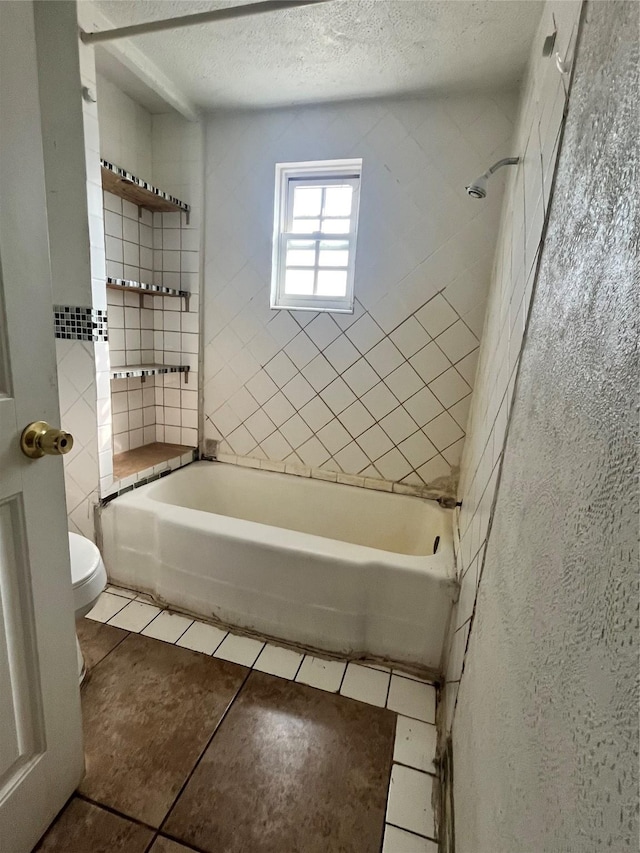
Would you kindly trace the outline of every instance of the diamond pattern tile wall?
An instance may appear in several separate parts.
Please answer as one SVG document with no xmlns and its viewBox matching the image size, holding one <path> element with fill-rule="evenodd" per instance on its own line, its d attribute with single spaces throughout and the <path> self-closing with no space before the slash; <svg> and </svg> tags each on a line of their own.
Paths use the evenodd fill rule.
<svg viewBox="0 0 640 853">
<path fill-rule="evenodd" d="M 464 435 L 501 203 L 501 175 L 481 207 L 466 197 L 464 182 L 510 151 L 514 99 L 472 96 L 441 99 L 386 100 L 255 113 L 217 115 L 208 122 L 206 157 L 207 233 L 205 251 L 205 436 L 220 441 L 220 452 L 406 483 L 453 488 Z M 354 315 L 269 310 L 274 170 L 277 162 L 362 156 L 363 176 L 356 268 Z M 500 117 L 475 137 L 467 122 L 470 110 L 479 116 L 485 108 Z"/>
</svg>

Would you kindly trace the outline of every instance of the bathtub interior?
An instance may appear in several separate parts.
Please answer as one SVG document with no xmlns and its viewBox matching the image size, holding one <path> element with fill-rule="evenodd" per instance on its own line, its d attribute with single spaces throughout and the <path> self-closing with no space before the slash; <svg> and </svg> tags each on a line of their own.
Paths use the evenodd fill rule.
<svg viewBox="0 0 640 853">
<path fill-rule="evenodd" d="M 410 556 L 433 556 L 436 539 L 443 545 L 451 540 L 451 513 L 442 509 L 432 501 L 318 480 L 216 463 L 199 462 L 149 486 L 148 497 L 154 501 L 262 524 L 276 528 L 310 534 L 342 542 Z"/>
</svg>

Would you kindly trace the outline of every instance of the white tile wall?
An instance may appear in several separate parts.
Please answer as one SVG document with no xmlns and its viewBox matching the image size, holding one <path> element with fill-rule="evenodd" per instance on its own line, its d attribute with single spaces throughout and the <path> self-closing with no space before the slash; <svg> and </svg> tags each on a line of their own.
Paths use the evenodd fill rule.
<svg viewBox="0 0 640 853">
<path fill-rule="evenodd" d="M 198 446 L 199 352 L 200 230 L 202 204 L 202 160 L 201 127 L 174 115 L 152 116 L 108 81 L 98 77 L 101 155 L 191 204 L 190 218 L 178 213 L 152 214 L 104 192 L 105 254 L 107 273 L 115 277 L 160 284 L 190 292 L 189 311 L 185 311 L 183 299 L 144 296 L 142 309 L 138 295 L 108 290 L 111 364 L 150 362 L 190 365 L 188 381 L 183 374 L 169 374 L 145 380 L 117 380 L 112 383 L 114 415 L 112 443 L 116 453 L 155 441 Z M 109 483 L 109 491 L 119 484 Z M 126 393 L 128 409 L 123 408 Z"/>
<path fill-rule="evenodd" d="M 556 50 L 562 58 L 572 59 L 579 18 L 581 3 L 552 0 L 546 4 L 533 45 L 514 143 L 513 152 L 523 158 L 521 164 L 509 174 L 491 284 L 466 441 L 462 457 L 459 498 L 464 503 L 457 517 L 457 566 L 461 589 L 447 654 L 444 705 L 447 728 L 451 728 L 468 639 L 473 624 L 472 614 L 480 578 L 516 375 L 533 286 L 562 126 L 568 82 L 558 71 L 554 57 L 544 58 L 542 52 L 543 39 L 557 28 Z"/>
<path fill-rule="evenodd" d="M 93 509 L 99 498 L 99 447 L 97 429 L 96 379 L 94 353 L 94 344 L 80 341 L 56 340 L 56 350 L 61 420 L 61 427 L 74 436 L 74 447 L 64 458 L 65 488 L 69 529 L 94 540 L 94 526 Z"/>
<path fill-rule="evenodd" d="M 192 205 L 189 220 L 183 215 L 171 213 L 154 215 L 154 273 L 157 282 L 173 287 L 178 286 L 191 294 L 188 312 L 179 312 L 180 300 L 165 298 L 163 306 L 163 327 L 157 328 L 154 343 L 157 358 L 169 364 L 187 364 L 191 368 L 187 379 L 185 374 L 167 374 L 156 380 L 156 440 L 198 446 L 200 436 L 199 405 L 201 386 L 199 321 L 201 283 L 201 233 L 203 198 L 203 162 L 202 129 L 200 124 L 187 121 L 175 114 L 152 115 L 152 154 L 153 176 L 155 184 Z M 157 278 L 162 269 L 162 282 Z M 157 347 L 162 333 L 162 345 Z"/>
<path fill-rule="evenodd" d="M 135 175 L 148 181 L 152 181 L 152 119 L 150 113 L 99 73 L 93 88 L 97 90 L 99 117 L 100 152 L 102 157 L 112 163 L 122 166 Z"/>
<path fill-rule="evenodd" d="M 94 540 L 94 508 L 100 496 L 101 476 L 111 480 L 112 468 L 110 441 L 106 441 L 106 430 L 110 435 L 111 415 L 107 344 L 57 340 L 56 349 L 61 418 L 61 426 L 74 435 L 74 448 L 64 459 L 65 486 L 69 529 Z M 87 262 L 90 267 L 90 275 L 77 280 L 65 277 L 67 290 L 62 301 L 104 309 L 106 305 L 104 282 L 105 261 L 101 198 L 102 194 L 98 159 L 97 105 L 82 100 L 82 109 L 86 179 L 86 190 L 89 239 Z M 95 69 L 93 49 L 78 42 L 81 83 L 95 89 Z M 64 252 L 87 251 L 87 243 L 80 249 L 71 241 L 65 245 Z M 77 173 L 76 159 L 70 174 Z"/>
<path fill-rule="evenodd" d="M 110 362 L 114 366 L 143 363 L 192 363 L 199 350 L 199 330 L 197 300 L 186 311 L 184 299 L 144 295 L 141 304 L 139 293 L 107 290 Z M 177 224 L 173 214 L 153 214 L 128 203 L 105 191 L 104 202 L 107 233 L 105 237 L 107 274 L 114 277 L 186 289 L 193 284 L 193 272 L 181 272 L 181 265 L 193 269 L 199 262 L 183 260 L 198 252 L 178 252 L 177 271 L 164 270 L 165 254 L 163 244 L 190 245 L 192 231 L 187 228 L 184 214 L 178 217 Z M 114 454 L 157 441 L 197 446 L 197 362 L 187 384 L 177 374 L 145 379 L 116 380 L 112 383 L 113 429 Z M 120 260 L 128 251 L 131 259 L 140 256 L 139 265 L 123 264 Z M 144 395 L 144 406 L 139 400 Z"/>
<path fill-rule="evenodd" d="M 500 157 L 510 154 L 514 98 L 474 96 L 433 99 L 390 100 L 215 116 L 208 121 L 206 151 L 207 226 L 205 282 L 205 436 L 221 441 L 221 453 L 254 457 L 416 485 L 439 483 L 451 489 L 451 466 L 457 466 L 473 379 L 470 363 L 477 351 L 500 209 L 502 176 L 496 176 L 488 199 L 480 205 L 467 197 L 464 184 Z M 356 304 L 354 315 L 269 310 L 275 163 L 352 156 L 364 158 L 355 282 Z M 489 124 L 481 120 L 489 111 L 494 118 Z"/>
</svg>

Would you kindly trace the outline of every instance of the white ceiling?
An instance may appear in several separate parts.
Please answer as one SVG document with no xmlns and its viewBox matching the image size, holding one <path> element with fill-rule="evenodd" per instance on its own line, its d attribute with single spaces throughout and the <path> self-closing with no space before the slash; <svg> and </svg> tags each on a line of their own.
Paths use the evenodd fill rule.
<svg viewBox="0 0 640 853">
<path fill-rule="evenodd" d="M 130 41 L 115 42 L 121 52 L 132 45 L 198 109 L 250 108 L 400 94 L 433 93 L 466 90 L 497 90 L 516 86 L 520 81 L 543 4 L 537 0 L 335 0 L 329 3 L 134 37 Z M 194 0 L 97 0 L 90 5 L 118 26 L 189 14 L 243 3 Z M 130 79 L 132 75 L 102 49 L 97 51 L 99 70 L 154 112 L 163 111 L 156 96 L 145 103 L 145 92 Z"/>
</svg>

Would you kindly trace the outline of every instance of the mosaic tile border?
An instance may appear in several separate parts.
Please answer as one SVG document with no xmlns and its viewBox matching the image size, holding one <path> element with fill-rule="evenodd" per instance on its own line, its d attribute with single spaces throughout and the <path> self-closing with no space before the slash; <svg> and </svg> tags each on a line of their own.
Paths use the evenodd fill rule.
<svg viewBox="0 0 640 853">
<path fill-rule="evenodd" d="M 169 296 L 184 297 L 188 299 L 190 292 L 160 285 L 146 283 L 125 279 L 116 278 L 109 276 L 107 278 L 107 287 L 111 287 L 116 288 L 154 294 Z"/>
<path fill-rule="evenodd" d="M 134 175 L 126 170 L 111 163 L 101 158 L 101 166 L 121 178 L 135 185 L 152 193 L 159 198 L 171 203 L 178 207 L 183 211 L 187 213 L 191 211 L 190 205 L 150 184 Z"/>
<path fill-rule="evenodd" d="M 115 367 L 110 371 L 111 379 L 121 379 L 142 377 L 172 373 L 183 373 L 188 374 L 190 370 L 189 365 L 138 365 L 129 367 L 124 366 L 120 367 Z"/>
<path fill-rule="evenodd" d="M 101 341 L 108 342 L 107 314 L 106 310 L 83 306 L 53 305 L 55 338 L 60 339 L 90 341 L 94 342 Z"/>
</svg>

